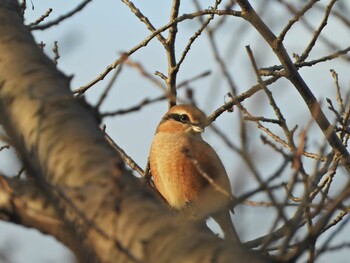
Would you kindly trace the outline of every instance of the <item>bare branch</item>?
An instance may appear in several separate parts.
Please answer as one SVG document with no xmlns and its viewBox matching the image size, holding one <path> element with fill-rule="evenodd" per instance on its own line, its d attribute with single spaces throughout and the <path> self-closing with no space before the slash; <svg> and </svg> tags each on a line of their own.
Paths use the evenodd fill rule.
<svg viewBox="0 0 350 263">
<path fill-rule="evenodd" d="M 278 38 L 280 42 L 284 42 L 283 41 L 286 35 L 293 25 L 297 22 L 298 22 L 301 17 L 314 6 L 315 3 L 319 2 L 319 0 L 311 0 L 313 1 L 309 1 L 299 12 L 298 11 L 285 27 L 281 32 Z"/>
<path fill-rule="evenodd" d="M 32 30 L 44 30 L 51 27 L 59 24 L 63 21 L 71 17 L 75 14 L 82 10 L 88 3 L 92 1 L 93 0 L 85 0 L 74 9 L 69 12 L 66 14 L 59 17 L 55 20 L 52 21 L 45 24 L 39 25 L 34 25 L 29 28 Z"/>
<path fill-rule="evenodd" d="M 125 52 L 126 56 L 130 56 L 138 50 L 144 47 L 155 37 L 162 32 L 168 29 L 174 25 L 185 20 L 192 19 L 200 16 L 213 14 L 220 15 L 225 15 L 240 16 L 242 12 L 231 10 L 215 10 L 207 9 L 209 10 L 204 10 L 197 12 L 189 14 L 184 14 L 171 21 L 167 24 L 161 27 L 155 31 L 141 42 L 141 43 L 137 45 L 131 49 L 129 51 Z M 97 78 L 93 80 L 89 83 L 73 91 L 75 93 L 83 93 L 92 86 L 106 77 L 110 71 L 116 68 L 121 62 L 121 58 L 119 58 L 108 66 L 105 71 L 100 74 Z"/>
<path fill-rule="evenodd" d="M 123 149 L 116 144 L 113 140 L 106 132 L 104 127 L 103 129 L 104 135 L 107 140 L 112 147 L 119 153 L 121 157 L 125 162 L 131 168 L 135 171 L 141 176 L 145 176 L 144 172 L 140 166 L 128 155 L 127 155 Z"/>
<path fill-rule="evenodd" d="M 27 26 L 32 27 L 38 25 L 42 22 L 47 18 L 48 18 L 51 13 L 53 10 L 54 9 L 50 8 L 44 13 L 46 14 L 44 14 L 34 22 L 31 23 Z"/>
<path fill-rule="evenodd" d="M 303 61 L 308 57 L 318 38 L 324 28 L 327 24 L 328 19 L 333 6 L 337 0 L 331 0 L 326 9 L 326 11 L 323 19 L 319 27 L 315 32 L 310 42 L 302 54 L 298 59 L 298 61 Z"/>
<path fill-rule="evenodd" d="M 303 98 L 312 116 L 324 134 L 325 137 L 331 146 L 341 157 L 341 161 L 349 174 L 350 172 L 350 157 L 349 153 L 337 136 L 332 125 L 331 125 L 321 108 L 314 95 L 299 74 L 281 42 L 280 43 L 276 42 L 277 38 L 256 13 L 247 0 L 237 0 L 237 3 L 242 7 L 242 17 L 251 23 L 264 38 L 265 40 L 271 47 L 280 61 L 284 68 L 286 73 L 286 77 L 290 80 Z"/>
<path fill-rule="evenodd" d="M 141 22 L 143 22 L 151 32 L 157 31 L 156 30 L 156 29 L 149 20 L 132 2 L 128 0 L 122 0 L 122 2 L 126 4 L 135 15 L 135 16 L 139 18 Z M 158 34 L 157 37 L 161 44 L 166 45 L 166 39 L 160 34 Z"/>
</svg>

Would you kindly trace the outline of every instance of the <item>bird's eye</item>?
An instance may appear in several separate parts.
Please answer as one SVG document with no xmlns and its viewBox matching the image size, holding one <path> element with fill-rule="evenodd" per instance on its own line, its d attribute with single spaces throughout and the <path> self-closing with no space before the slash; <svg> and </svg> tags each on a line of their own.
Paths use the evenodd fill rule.
<svg viewBox="0 0 350 263">
<path fill-rule="evenodd" d="M 181 114 L 180 116 L 180 120 L 183 122 L 188 122 L 189 120 L 189 118 L 187 114 Z"/>
<path fill-rule="evenodd" d="M 179 122 L 186 123 L 191 123 L 189 116 L 186 114 L 170 113 L 172 114 L 167 115 L 165 119 L 165 120 L 170 119 L 172 119 Z"/>
</svg>

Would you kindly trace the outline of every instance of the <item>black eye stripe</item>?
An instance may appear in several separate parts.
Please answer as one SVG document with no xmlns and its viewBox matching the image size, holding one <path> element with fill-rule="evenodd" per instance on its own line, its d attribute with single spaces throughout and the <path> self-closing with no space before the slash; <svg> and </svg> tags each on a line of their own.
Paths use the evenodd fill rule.
<svg viewBox="0 0 350 263">
<path fill-rule="evenodd" d="M 189 119 L 188 115 L 184 114 L 168 114 L 167 117 L 167 119 L 173 119 L 179 122 L 186 123 L 191 123 L 190 119 Z"/>
</svg>

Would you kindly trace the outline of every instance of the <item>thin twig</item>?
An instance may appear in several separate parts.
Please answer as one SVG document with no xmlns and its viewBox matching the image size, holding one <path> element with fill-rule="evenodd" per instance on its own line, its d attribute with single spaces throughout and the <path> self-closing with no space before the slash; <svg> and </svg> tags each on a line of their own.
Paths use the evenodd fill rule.
<svg viewBox="0 0 350 263">
<path fill-rule="evenodd" d="M 142 76 L 151 82 L 157 87 L 158 87 L 165 93 L 167 93 L 166 87 L 159 79 L 154 77 L 151 73 L 148 72 L 142 64 L 134 61 L 130 58 L 129 58 L 125 61 L 125 65 L 126 65 L 137 70 Z"/>
<path fill-rule="evenodd" d="M 15 176 L 15 178 L 20 179 L 21 176 L 25 170 L 25 167 L 22 167 L 17 173 Z"/>
<path fill-rule="evenodd" d="M 316 42 L 322 31 L 327 24 L 328 19 L 331 11 L 334 4 L 337 0 L 331 0 L 329 4 L 327 6 L 326 11 L 319 27 L 314 33 L 314 34 L 310 42 L 302 54 L 298 59 L 297 61 L 305 61 L 305 60 L 309 55 L 313 47 L 315 46 Z"/>
<path fill-rule="evenodd" d="M 252 65 L 256 75 L 259 84 L 261 85 L 269 100 L 270 104 L 274 111 L 279 121 L 279 124 L 283 130 L 286 136 L 288 143 L 288 144 L 292 151 L 294 151 L 295 147 L 293 140 L 293 134 L 289 129 L 287 125 L 286 121 L 280 109 L 277 105 L 271 91 L 269 90 L 263 81 L 260 75 L 259 74 L 258 66 L 257 65 L 254 57 L 252 51 L 249 46 L 245 46 Z"/>
<path fill-rule="evenodd" d="M 350 155 L 349 153 L 338 137 L 333 127 L 323 112 L 320 105 L 312 92 L 298 72 L 282 43 L 276 46 L 276 37 L 268 27 L 261 19 L 247 0 L 237 0 L 237 2 L 240 6 L 242 10 L 242 17 L 251 23 L 271 47 L 285 69 L 286 76 L 291 82 L 300 94 L 308 107 L 311 114 L 314 119 L 323 133 L 328 142 L 334 150 L 341 158 L 341 162 L 350 175 Z"/>
<path fill-rule="evenodd" d="M 136 105 L 130 107 L 126 109 L 121 109 L 113 111 L 101 113 L 100 116 L 103 117 L 108 117 L 112 116 L 121 115 L 131 112 L 137 111 L 141 109 L 143 107 L 150 104 L 164 100 L 168 99 L 167 95 L 161 95 L 161 96 L 151 99 L 146 98 Z M 179 83 L 178 88 L 179 89 L 184 87 L 193 81 L 195 81 L 204 77 L 208 76 L 210 72 L 206 71 L 206 72 L 199 74 L 199 75 L 192 78 Z"/>
<path fill-rule="evenodd" d="M 322 35 L 319 35 L 318 39 L 325 44 L 328 48 L 332 50 L 336 50 L 340 49 L 337 44 L 337 42 L 333 41 L 330 39 L 321 34 Z M 313 33 L 316 31 L 312 24 L 307 20 L 302 17 L 301 16 L 300 20 L 303 24 L 304 28 Z M 284 4 L 287 8 L 290 13 L 295 14 L 298 12 L 290 2 L 291 1 L 281 0 L 276 0 L 279 2 Z M 314 5 L 314 7 L 318 8 L 318 5 Z M 349 60 L 349 58 L 346 59 Z"/>
<path fill-rule="evenodd" d="M 208 118 L 209 122 L 214 122 L 220 115 L 226 111 L 231 111 L 233 106 L 238 104 L 238 103 L 242 102 L 246 99 L 249 98 L 262 89 L 261 84 L 257 84 L 253 86 L 250 89 L 245 92 L 244 92 L 239 95 L 235 96 L 231 96 L 231 100 L 221 106 L 212 113 Z M 264 81 L 265 85 L 269 85 L 277 81 L 280 77 L 272 77 Z"/>
<path fill-rule="evenodd" d="M 213 14 L 209 16 L 205 22 L 202 21 L 202 17 L 199 17 L 200 20 L 202 24 L 201 26 L 189 40 L 183 52 L 182 53 L 181 57 L 178 62 L 176 66 L 176 70 L 178 71 L 188 53 L 192 45 L 195 41 L 201 34 L 204 30 L 214 18 L 214 14 Z M 213 9 L 217 9 L 218 2 L 217 1 Z M 194 2 L 197 3 L 197 1 Z"/>
<path fill-rule="evenodd" d="M 219 49 L 217 45 L 217 43 L 214 38 L 214 34 L 215 32 L 209 28 L 205 26 L 212 52 L 217 63 L 218 64 L 221 71 L 229 86 L 230 90 L 234 97 L 235 96 L 236 96 L 237 91 L 237 87 L 232 76 L 232 74 L 230 74 L 225 62 L 223 58 L 220 54 Z M 213 10 L 216 10 L 221 2 L 221 1 L 216 0 L 214 8 L 213 6 Z M 197 9 L 200 9 L 200 6 L 198 0 L 193 1 L 196 5 Z M 202 25 L 205 25 L 206 21 L 205 23 L 202 19 Z"/>
<path fill-rule="evenodd" d="M 105 99 L 106 99 L 109 92 L 112 88 L 121 72 L 123 67 L 123 63 L 121 63 L 118 68 L 115 72 L 111 78 L 104 91 L 101 95 L 96 105 L 95 106 L 96 109 L 100 109 L 101 106 Z M 127 59 L 126 57 L 124 61 Z"/>
<path fill-rule="evenodd" d="M 156 29 L 149 20 L 132 2 L 128 0 L 122 0 L 122 2 L 126 4 L 135 15 L 135 16 L 139 18 L 141 22 L 143 22 L 151 32 L 157 31 L 156 30 Z M 165 47 L 166 43 L 166 39 L 160 34 L 158 34 L 157 37 L 161 44 L 162 43 Z"/>
<path fill-rule="evenodd" d="M 343 55 L 345 55 L 350 51 L 350 47 L 341 50 L 339 50 L 329 55 L 322 57 L 318 59 L 308 61 L 296 62 L 295 61 L 294 66 L 298 69 L 302 68 L 303 67 L 311 67 L 320 63 L 329 61 L 339 57 Z M 263 76 L 284 76 L 285 74 L 282 65 L 275 65 L 275 66 L 264 68 L 260 68 L 259 70 L 259 74 Z M 275 73 L 277 72 L 276 71 L 282 71 L 280 72 Z"/>
<path fill-rule="evenodd" d="M 201 11 L 188 14 L 184 14 L 178 17 L 172 21 L 156 30 L 156 31 L 147 37 L 140 43 L 129 50 L 129 51 L 125 52 L 125 55 L 130 56 L 134 53 L 140 49 L 144 47 L 155 37 L 162 32 L 166 30 L 176 24 L 186 20 L 193 19 L 200 16 L 206 15 L 210 15 L 214 13 L 217 15 L 226 15 L 237 16 L 237 17 L 241 16 L 241 12 L 233 10 L 216 10 L 206 9 Z M 119 58 L 112 63 L 113 64 L 108 65 L 106 69 L 96 78 L 87 84 L 77 89 L 73 90 L 74 93 L 83 93 L 98 82 L 102 80 L 107 76 L 109 72 L 117 67 L 121 62 L 121 58 Z"/>
<path fill-rule="evenodd" d="M 201 176 L 216 190 L 225 196 L 230 200 L 234 200 L 232 193 L 230 193 L 218 184 L 217 184 L 213 178 L 204 171 L 200 164 L 198 160 L 193 157 L 190 149 L 189 148 L 185 148 L 183 152 L 188 159 L 192 162 Z"/>
<path fill-rule="evenodd" d="M 332 69 L 330 71 L 333 78 L 335 82 L 337 98 L 338 105 L 342 114 L 345 112 L 345 109 L 341 93 L 340 88 L 338 75 L 336 71 Z"/>
<path fill-rule="evenodd" d="M 144 172 L 142 168 L 129 156 L 127 155 L 123 149 L 116 144 L 113 140 L 105 131 L 105 126 L 103 129 L 105 138 L 106 138 L 110 145 L 119 153 L 121 157 L 129 167 L 135 171 L 140 175 L 143 177 L 144 176 Z"/>
<path fill-rule="evenodd" d="M 31 27 L 38 25 L 42 22 L 47 18 L 48 18 L 51 13 L 54 10 L 51 8 L 49 8 L 42 16 L 35 21 L 29 24 L 28 26 Z"/>
<path fill-rule="evenodd" d="M 59 58 L 60 58 L 58 46 L 58 42 L 56 40 L 52 49 L 52 50 L 54 54 L 54 56 L 53 61 L 55 65 L 57 65 Z"/>
<path fill-rule="evenodd" d="M 327 251 L 328 252 L 331 250 L 329 246 L 328 246 L 332 240 L 333 240 L 336 235 L 341 233 L 341 232 L 349 221 L 350 219 L 350 217 L 347 217 L 341 224 L 326 240 L 322 245 L 316 252 L 316 258 L 320 256 L 323 252 Z M 343 210 L 333 221 L 333 222 L 328 225 L 327 226 L 326 228 L 328 229 L 342 221 L 347 214 L 348 216 L 348 212 L 344 211 Z"/>
<path fill-rule="evenodd" d="M 54 20 L 45 24 L 39 25 L 35 25 L 30 27 L 31 30 L 43 30 L 58 24 L 67 19 L 71 17 L 75 14 L 82 10 L 88 3 L 92 1 L 93 0 L 86 0 L 80 4 L 75 8 L 66 14 L 61 16 Z"/>
<path fill-rule="evenodd" d="M 10 149 L 10 145 L 8 144 L 0 147 L 0 151 L 1 151 L 5 149 Z"/>
<path fill-rule="evenodd" d="M 320 0 L 311 0 L 298 12 L 294 15 L 294 16 L 288 23 L 281 32 L 278 38 L 278 41 L 283 42 L 284 38 L 287 33 L 296 22 L 309 10 L 313 7 L 315 3 L 319 1 Z"/>
</svg>

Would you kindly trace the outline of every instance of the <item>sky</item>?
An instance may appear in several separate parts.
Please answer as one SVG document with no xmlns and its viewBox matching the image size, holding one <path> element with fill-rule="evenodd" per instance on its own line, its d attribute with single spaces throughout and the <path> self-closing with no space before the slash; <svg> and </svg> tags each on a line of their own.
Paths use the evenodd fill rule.
<svg viewBox="0 0 350 263">
<path fill-rule="evenodd" d="M 53 57 L 52 49 L 54 42 L 58 41 L 60 57 L 57 67 L 67 75 L 72 76 L 72 89 L 78 88 L 95 79 L 124 52 L 137 45 L 149 35 L 149 31 L 132 13 L 122 1 L 105 0 L 91 2 L 80 12 L 73 17 L 46 31 L 33 31 L 36 43 L 45 42 L 45 52 L 48 56 Z M 228 21 L 216 35 L 220 53 L 223 55 L 241 93 L 257 82 L 244 46 L 250 46 L 260 66 L 271 66 L 279 63 L 260 36 L 239 18 L 230 17 Z M 145 167 L 153 134 L 160 119 L 167 109 L 167 101 L 162 101 L 142 108 L 139 112 L 104 119 L 108 132 L 114 139 L 141 167 Z M 210 70 L 212 75 L 189 84 L 194 91 L 198 104 L 208 115 L 225 102 L 228 88 L 213 57 L 208 39 L 203 34 L 193 45 L 178 75 L 178 83 Z M 7 251 L 13 263 L 32 262 L 70 262 L 73 258 L 70 252 L 52 238 L 41 234 L 37 231 L 0 222 L 0 248 Z M 145 98 L 154 98 L 163 94 L 162 90 L 151 82 L 143 78 L 135 68 L 125 66 L 101 108 L 102 112 L 128 108 L 137 105 Z M 331 94 L 334 89 L 333 81 L 328 70 L 333 67 L 339 74 L 341 84 L 348 88 L 348 66 L 342 59 L 336 62 L 303 69 L 301 74 L 321 101 Z M 311 118 L 303 101 L 289 83 L 282 80 L 272 86 L 276 95 L 282 111 L 286 113 L 291 126 L 297 124 L 305 127 Z M 268 224 L 275 215 L 264 208 L 238 208 L 234 218 L 245 241 L 266 233 Z M 231 177 L 231 181 L 243 182 L 245 187 L 233 186 L 240 194 L 257 183 L 251 177 L 243 175 L 246 168 L 232 151 L 228 150 L 224 143 L 209 131 L 205 135 L 206 140 L 216 149 Z M 131 57 L 133 61 L 139 63 L 151 74 L 157 71 L 167 74 L 166 53 L 158 41 L 155 39 Z M 33 22 L 50 8 L 54 9 L 46 21 L 50 21 L 69 11 L 82 1 L 32 0 L 28 5 L 25 17 L 25 24 Z M 168 22 L 171 8 L 171 1 L 157 0 L 137 0 L 133 2 L 149 19 L 157 29 Z M 263 12 L 264 21 L 278 34 L 292 16 L 272 0 L 262 1 L 251 1 L 256 8 L 266 7 Z M 289 53 L 300 53 L 311 38 L 311 33 L 300 23 L 293 27 L 286 37 L 286 47 Z M 252 128 L 250 148 L 254 156 L 259 162 L 258 166 L 265 170 L 267 176 L 271 174 L 280 163 L 271 161 L 261 148 L 260 132 Z M 330 21 L 323 33 L 341 48 L 347 47 L 349 40 L 349 31 L 337 21 Z M 222 114 L 216 123 L 235 142 L 239 142 L 239 132 L 237 125 L 238 111 Z M 197 20 L 190 20 L 180 24 L 176 50 L 179 57 L 188 40 L 200 26 Z M 1 152 L 0 166 L 5 174 L 16 175 L 18 168 L 18 162 L 13 151 Z M 246 106 L 259 115 L 269 115 L 274 114 L 259 94 L 247 102 Z M 95 104 L 111 78 L 112 73 L 87 92 L 86 98 L 90 103 Z M 323 13 L 317 10 L 310 12 L 306 18 L 307 22 L 316 27 L 323 17 Z M 314 125 L 311 129 L 313 135 L 310 139 L 310 147 L 319 145 L 321 133 Z M 195 8 L 191 0 L 181 2 L 180 14 L 194 12 Z M 311 54 L 311 58 L 317 58 L 330 53 L 330 49 L 320 45 Z M 341 251 L 337 256 L 340 263 L 350 256 L 350 252 Z M 202 6 L 206 8 L 213 6 L 214 1 L 202 0 Z M 346 12 L 350 8 L 343 3 L 336 9 L 340 12 Z M 256 224 L 256 215 L 263 224 L 250 231 L 251 226 Z M 185 91 L 179 91 L 179 97 L 184 98 Z M 326 262 L 328 256 L 324 256 L 318 262 Z M 329 1 L 320 1 L 323 5 Z"/>
</svg>

